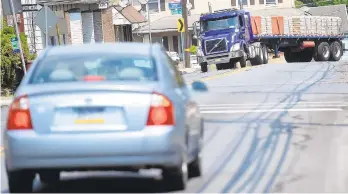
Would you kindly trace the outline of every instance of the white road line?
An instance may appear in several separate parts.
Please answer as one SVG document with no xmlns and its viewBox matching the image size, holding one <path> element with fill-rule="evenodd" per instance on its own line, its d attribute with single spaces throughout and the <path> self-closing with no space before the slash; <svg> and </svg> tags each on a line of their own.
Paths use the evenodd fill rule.
<svg viewBox="0 0 348 194">
<path fill-rule="evenodd" d="M 309 112 L 317 112 L 336 111 L 343 111 L 343 109 L 339 108 L 312 108 L 310 109 L 268 109 L 250 110 L 224 110 L 206 111 L 199 111 L 203 114 L 230 114 L 247 113 L 251 113 L 270 112 Z"/>
<path fill-rule="evenodd" d="M 298 104 L 341 104 L 346 105 L 346 103 L 341 101 L 323 102 L 306 102 L 300 101 L 302 102 L 292 102 L 274 103 L 261 103 L 263 102 L 257 103 L 244 103 L 246 104 L 241 103 L 225 104 L 201 104 L 198 106 L 203 107 L 220 106 L 247 106 L 264 105 L 281 105 Z"/>
<path fill-rule="evenodd" d="M 304 107 L 314 107 L 318 108 L 325 107 L 340 107 L 342 108 L 348 106 L 346 105 L 328 105 L 330 104 L 323 105 L 307 104 L 309 105 L 304 104 L 302 105 L 294 105 L 294 106 L 303 108 Z M 212 107 L 200 107 L 200 110 L 204 110 L 219 109 L 230 109 L 235 107 L 233 106 L 216 106 Z M 259 109 L 261 108 L 264 109 L 268 108 L 272 108 L 272 105 L 269 105 L 265 106 L 260 106 Z M 237 108 L 241 108 L 246 107 L 244 108 L 256 107 L 255 105 L 253 106 L 246 106 L 240 107 L 242 106 L 237 106 Z M 289 105 L 284 105 L 287 106 L 292 106 L 291 104 Z M 277 106 L 280 108 L 282 107 Z"/>
</svg>

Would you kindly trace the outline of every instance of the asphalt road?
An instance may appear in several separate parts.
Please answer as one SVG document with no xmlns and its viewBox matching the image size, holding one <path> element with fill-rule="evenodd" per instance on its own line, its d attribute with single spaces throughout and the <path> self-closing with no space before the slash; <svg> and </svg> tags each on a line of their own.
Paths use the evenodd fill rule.
<svg viewBox="0 0 348 194">
<path fill-rule="evenodd" d="M 241 70 L 229 70 L 209 73 L 205 74 L 195 73 L 184 75 L 187 81 L 200 79 L 207 82 L 210 92 L 196 97 L 200 105 L 205 118 L 205 134 L 203 163 L 204 173 L 203 177 L 190 180 L 186 193 L 231 192 L 348 192 L 348 130 L 343 130 L 348 128 L 348 55 L 343 61 L 332 63 L 317 63 L 273 64 L 251 67 Z M 41 185 L 37 179 L 34 184 L 35 190 L 39 192 L 114 192 L 134 193 L 153 192 L 169 192 L 162 185 L 160 180 L 152 179 L 152 172 L 137 174 L 106 172 L 96 172 L 94 173 L 64 173 L 62 182 L 53 186 Z M 1 190 L 6 193 L 7 185 L 4 164 L 1 163 Z M 2 121 L 6 116 L 6 109 L 2 108 Z"/>
</svg>

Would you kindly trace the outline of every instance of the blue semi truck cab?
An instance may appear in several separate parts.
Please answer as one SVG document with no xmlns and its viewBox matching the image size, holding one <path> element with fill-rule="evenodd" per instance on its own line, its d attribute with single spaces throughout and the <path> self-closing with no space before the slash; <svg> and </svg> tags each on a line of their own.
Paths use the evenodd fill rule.
<svg viewBox="0 0 348 194">
<path fill-rule="evenodd" d="M 203 72 L 208 72 L 208 66 L 214 64 L 216 65 L 217 70 L 235 68 L 238 62 L 242 68 L 246 66 L 246 61 L 249 60 L 254 65 L 267 63 L 268 61 L 267 49 L 265 45 L 260 42 L 254 41 L 254 38 L 251 26 L 251 18 L 250 13 L 244 10 L 234 9 L 217 10 L 213 13 L 201 14 L 199 21 L 194 24 L 194 30 L 195 38 L 198 39 L 198 45 L 197 58 Z"/>
</svg>

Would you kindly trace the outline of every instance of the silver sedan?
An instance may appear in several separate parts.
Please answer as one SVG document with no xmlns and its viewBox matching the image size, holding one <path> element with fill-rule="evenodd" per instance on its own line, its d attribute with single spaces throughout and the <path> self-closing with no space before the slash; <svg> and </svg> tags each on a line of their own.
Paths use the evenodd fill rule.
<svg viewBox="0 0 348 194">
<path fill-rule="evenodd" d="M 190 86 L 186 85 L 183 78 L 171 61 L 162 46 L 137 43 L 118 43 L 116 44 L 97 44 L 55 47 L 44 50 L 34 62 L 15 93 L 15 98 L 9 108 L 7 127 L 4 134 L 6 163 L 10 192 L 30 192 L 35 174 L 39 174 L 40 180 L 46 183 L 51 183 L 59 180 L 61 171 L 108 170 L 136 171 L 142 169 L 157 168 L 162 169 L 163 181 L 176 190 L 184 190 L 189 177 L 196 177 L 201 175 L 201 155 L 203 132 L 203 120 L 197 105 L 192 99 L 192 94 L 196 92 L 200 93 L 208 90 L 203 82 L 193 82 Z"/>
</svg>

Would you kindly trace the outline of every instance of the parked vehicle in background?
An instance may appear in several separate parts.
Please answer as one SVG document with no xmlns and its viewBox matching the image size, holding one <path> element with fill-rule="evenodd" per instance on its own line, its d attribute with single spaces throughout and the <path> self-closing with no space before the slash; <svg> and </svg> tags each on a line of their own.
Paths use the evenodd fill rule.
<svg viewBox="0 0 348 194">
<path fill-rule="evenodd" d="M 180 62 L 180 58 L 178 53 L 177 52 L 167 51 L 167 53 L 173 61 L 177 62 L 178 64 Z"/>
<path fill-rule="evenodd" d="M 207 65 L 216 64 L 217 70 L 234 68 L 238 61 L 243 69 L 246 65 L 248 59 L 252 65 L 268 64 L 268 56 L 267 49 L 270 48 L 276 52 L 280 51 L 284 52 L 285 59 L 288 63 L 297 62 L 309 62 L 313 59 L 316 61 L 339 61 L 343 53 L 342 43 L 343 35 L 341 31 L 341 18 L 337 17 L 317 16 L 293 16 L 289 17 L 277 16 L 268 17 L 258 16 L 251 16 L 250 12 L 240 9 L 233 9 L 218 10 L 212 13 L 201 14 L 199 21 L 194 23 L 194 30 L 195 38 L 199 39 L 199 48 L 197 52 L 198 59 L 203 73 L 208 71 Z M 305 25 L 310 22 L 312 25 Z"/>
<path fill-rule="evenodd" d="M 202 149 L 202 143 L 204 130 L 203 121 L 196 103 L 192 100 L 192 96 L 180 73 L 172 63 L 162 47 L 157 44 L 127 43 L 116 44 L 106 44 L 80 45 L 49 48 L 41 52 L 34 62 L 15 93 L 15 99 L 9 107 L 7 126 L 4 134 L 6 166 L 10 192 L 30 192 L 35 174 L 39 174 L 41 181 L 47 183 L 59 181 L 61 171 L 108 170 L 136 171 L 140 169 L 155 168 L 162 169 L 162 175 L 165 183 L 173 189 L 182 190 L 186 188 L 188 177 L 202 176 L 200 153 Z M 193 82 L 190 88 L 199 93 L 207 90 L 206 84 L 199 82 Z"/>
</svg>

